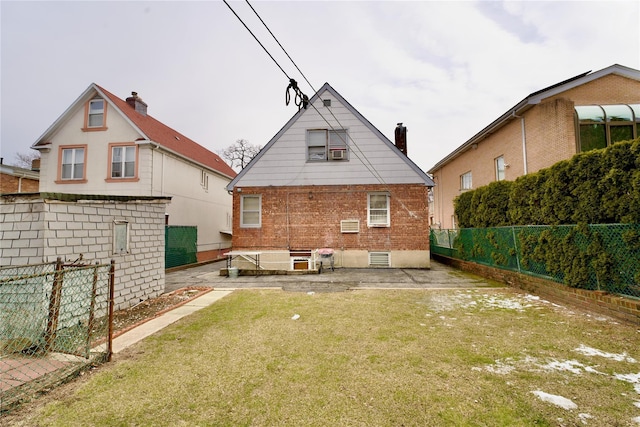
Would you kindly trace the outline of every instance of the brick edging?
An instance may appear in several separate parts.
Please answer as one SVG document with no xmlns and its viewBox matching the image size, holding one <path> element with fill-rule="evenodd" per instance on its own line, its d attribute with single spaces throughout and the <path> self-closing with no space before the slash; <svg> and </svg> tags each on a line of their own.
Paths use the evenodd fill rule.
<svg viewBox="0 0 640 427">
<path fill-rule="evenodd" d="M 618 320 L 640 325 L 640 299 L 627 298 L 602 291 L 597 291 L 574 288 L 552 281 L 519 273 L 452 258 L 436 254 L 432 254 L 433 259 L 444 264 L 500 282 L 543 297 L 557 303 L 561 302 L 582 309 L 607 315 Z"/>
</svg>

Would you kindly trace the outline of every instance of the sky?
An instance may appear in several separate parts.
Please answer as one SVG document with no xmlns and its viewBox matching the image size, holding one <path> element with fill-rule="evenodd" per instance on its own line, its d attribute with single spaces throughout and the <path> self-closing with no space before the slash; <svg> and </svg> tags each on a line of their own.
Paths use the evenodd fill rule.
<svg viewBox="0 0 640 427">
<path fill-rule="evenodd" d="M 124 99 L 134 90 L 148 105 L 148 114 L 217 153 L 243 138 L 253 145 L 264 146 L 297 111 L 295 104 L 284 105 L 289 78 L 294 78 L 310 98 L 326 81 L 392 142 L 396 123 L 403 122 L 407 129 L 408 156 L 425 171 L 533 92 L 588 71 L 598 71 L 615 63 L 640 70 L 640 1 L 255 1 L 228 1 L 230 5 L 271 54 L 272 60 L 223 1 L 0 1 L 0 152 L 5 164 L 15 164 L 17 153 L 30 154 L 32 145 L 93 82 Z M 293 64 L 249 7 L 253 7 L 293 60 Z"/>
</svg>

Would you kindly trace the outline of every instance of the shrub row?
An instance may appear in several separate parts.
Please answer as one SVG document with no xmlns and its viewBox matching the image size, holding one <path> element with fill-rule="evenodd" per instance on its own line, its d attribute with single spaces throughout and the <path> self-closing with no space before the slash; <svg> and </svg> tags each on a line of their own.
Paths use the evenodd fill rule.
<svg viewBox="0 0 640 427">
<path fill-rule="evenodd" d="M 499 181 L 462 194 L 453 201 L 460 228 L 481 228 L 514 225 L 608 224 L 615 223 L 640 223 L 640 138 L 632 141 L 619 142 L 607 148 L 578 154 L 569 160 L 563 160 L 548 168 L 518 178 L 514 181 Z"/>
</svg>

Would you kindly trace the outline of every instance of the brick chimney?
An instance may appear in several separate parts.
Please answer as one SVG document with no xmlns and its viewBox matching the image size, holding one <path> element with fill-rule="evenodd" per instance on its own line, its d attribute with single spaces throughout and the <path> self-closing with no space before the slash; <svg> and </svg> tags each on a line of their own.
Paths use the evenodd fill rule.
<svg viewBox="0 0 640 427">
<path fill-rule="evenodd" d="M 131 97 L 126 98 L 126 102 L 139 113 L 146 116 L 147 114 L 147 104 L 139 97 L 138 96 L 137 92 L 131 92 Z"/>
<path fill-rule="evenodd" d="M 402 123 L 398 123 L 395 129 L 395 144 L 398 149 L 407 157 L 407 129 Z"/>
</svg>

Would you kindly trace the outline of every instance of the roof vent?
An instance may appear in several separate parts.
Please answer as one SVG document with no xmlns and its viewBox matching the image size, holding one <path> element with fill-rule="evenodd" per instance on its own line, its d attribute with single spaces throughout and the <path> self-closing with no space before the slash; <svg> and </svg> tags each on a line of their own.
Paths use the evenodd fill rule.
<svg viewBox="0 0 640 427">
<path fill-rule="evenodd" d="M 137 92 L 133 91 L 132 93 L 131 91 L 131 97 L 126 98 L 126 102 L 139 113 L 146 116 L 147 114 L 147 109 L 148 105 L 138 96 Z"/>
</svg>

